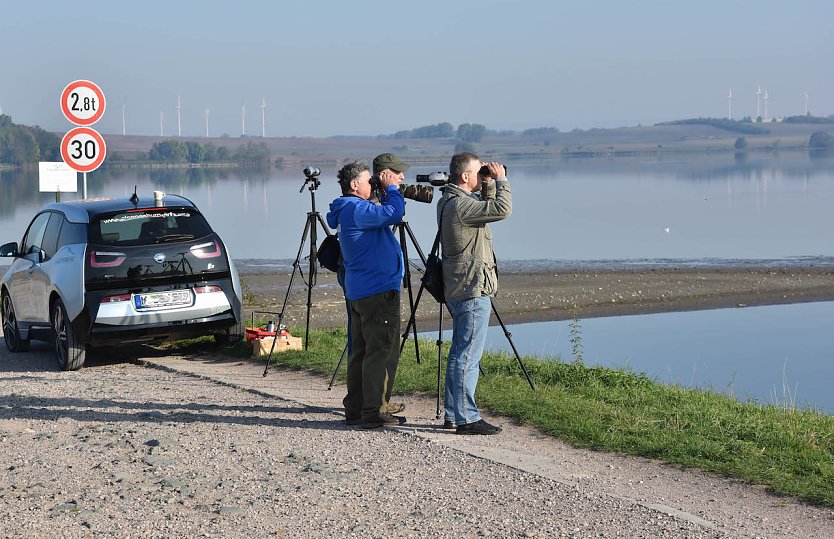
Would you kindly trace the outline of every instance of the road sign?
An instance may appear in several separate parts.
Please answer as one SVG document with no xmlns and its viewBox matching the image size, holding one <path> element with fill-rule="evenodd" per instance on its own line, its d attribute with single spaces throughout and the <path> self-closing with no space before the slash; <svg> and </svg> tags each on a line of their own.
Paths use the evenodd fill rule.
<svg viewBox="0 0 834 539">
<path fill-rule="evenodd" d="M 103 163 L 106 153 L 106 145 L 102 136 L 92 128 L 84 127 L 77 127 L 70 130 L 63 138 L 61 144 L 61 154 L 64 162 L 77 171 L 85 173 L 95 170 Z"/>
<path fill-rule="evenodd" d="M 106 104 L 105 97 L 102 91 L 95 83 L 85 80 L 77 80 L 67 85 L 61 95 L 61 108 L 66 118 L 75 125 L 88 126 L 97 122 L 104 113 Z"/>
<path fill-rule="evenodd" d="M 78 176 L 78 172 L 63 162 L 39 162 L 39 192 L 77 192 Z"/>
</svg>

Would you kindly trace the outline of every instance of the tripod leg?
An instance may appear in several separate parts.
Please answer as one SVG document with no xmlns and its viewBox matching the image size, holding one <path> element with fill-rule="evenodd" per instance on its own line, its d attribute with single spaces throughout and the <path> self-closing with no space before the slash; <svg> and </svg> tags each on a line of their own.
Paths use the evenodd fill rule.
<svg viewBox="0 0 834 539">
<path fill-rule="evenodd" d="M 438 337 L 436 342 L 438 350 L 437 371 L 437 383 L 436 406 L 436 419 L 440 419 L 440 399 L 441 377 L 442 351 L 442 333 L 443 305 L 442 303 L 438 305 L 439 312 L 438 327 Z"/>
<path fill-rule="evenodd" d="M 516 348 L 512 339 L 512 334 L 509 332 L 499 314 L 494 302 L 490 297 L 493 312 L 502 328 L 506 337 L 521 368 L 524 373 L 532 391 L 535 391 L 536 389 L 532 379 L 527 370 Z"/>
<path fill-rule="evenodd" d="M 291 274 L 288 287 L 278 319 L 278 329 L 281 326 L 296 272 L 299 270 L 301 256 L 312 221 L 312 215 L 308 214 L 297 254 L 293 264 L 293 270 Z M 268 355 L 267 358 L 263 376 L 266 376 L 272 356 L 274 352 L 276 340 L 273 340 L 272 346 Z"/>
<path fill-rule="evenodd" d="M 396 225 L 399 229 L 399 237 L 404 264 L 404 285 L 408 292 L 410 311 L 415 313 L 415 306 L 411 281 L 411 273 L 408 258 L 408 252 L 406 240 L 405 229 L 406 223 L 400 223 Z M 413 326 L 413 335 L 415 348 L 416 362 L 420 363 L 419 347 L 417 335 L 416 319 Z M 407 330 L 404 335 L 408 334 Z"/>
<path fill-rule="evenodd" d="M 331 390 L 336 378 L 338 372 L 347 354 L 348 344 L 346 343 L 342 353 L 339 361 L 334 371 L 331 379 L 327 389 Z"/>
</svg>

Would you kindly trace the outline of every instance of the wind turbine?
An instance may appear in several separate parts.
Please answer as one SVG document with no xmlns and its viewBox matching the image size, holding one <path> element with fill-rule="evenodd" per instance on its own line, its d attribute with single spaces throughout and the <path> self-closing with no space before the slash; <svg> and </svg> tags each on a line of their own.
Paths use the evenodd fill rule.
<svg viewBox="0 0 834 539">
<path fill-rule="evenodd" d="M 757 108 L 756 119 L 757 119 L 761 116 L 760 109 L 760 97 L 762 93 L 761 87 L 759 86 L 756 93 L 757 99 Z"/>
<path fill-rule="evenodd" d="M 768 120 L 768 100 L 769 98 L 767 90 L 765 88 L 763 97 L 764 107 L 764 120 Z"/>
<path fill-rule="evenodd" d="M 164 112 L 160 111 L 160 137 L 164 137 Z"/>
<path fill-rule="evenodd" d="M 177 107 L 178 131 L 178 137 L 181 137 L 181 101 L 180 96 L 178 96 L 177 101 Z"/>
<path fill-rule="evenodd" d="M 809 114 L 808 98 L 809 99 L 808 93 L 806 90 L 804 94 L 805 102 L 805 115 L 808 116 Z"/>
<path fill-rule="evenodd" d="M 241 137 L 245 136 L 245 104 L 241 104 L 241 120 L 242 132 Z"/>
<path fill-rule="evenodd" d="M 732 120 L 732 101 L 734 97 L 733 96 L 732 89 L 730 89 L 729 94 L 727 97 L 728 101 L 728 120 Z"/>
<path fill-rule="evenodd" d="M 265 138 L 265 115 L 266 105 L 265 98 L 266 97 L 262 98 L 262 103 L 261 107 L 262 111 L 262 138 Z"/>
<path fill-rule="evenodd" d="M 207 107 L 205 110 L 205 135 L 207 139 L 209 136 L 209 110 Z"/>
<path fill-rule="evenodd" d="M 123 103 L 121 107 L 122 115 L 122 132 L 123 136 L 126 135 L 125 110 L 126 106 L 124 102 Z"/>
<path fill-rule="evenodd" d="M 0 115 L 3 115 L 2 105 L 1 107 L 0 105 Z"/>
</svg>

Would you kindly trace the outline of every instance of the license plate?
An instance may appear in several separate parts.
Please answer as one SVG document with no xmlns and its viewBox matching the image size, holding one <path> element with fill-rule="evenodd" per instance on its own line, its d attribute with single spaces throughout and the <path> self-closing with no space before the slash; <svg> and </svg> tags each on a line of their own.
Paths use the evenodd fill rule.
<svg viewBox="0 0 834 539">
<path fill-rule="evenodd" d="M 157 292 L 142 294 L 138 294 L 134 295 L 134 302 L 137 309 L 149 309 L 171 307 L 190 305 L 192 302 L 192 296 L 190 291 L 175 291 Z"/>
</svg>

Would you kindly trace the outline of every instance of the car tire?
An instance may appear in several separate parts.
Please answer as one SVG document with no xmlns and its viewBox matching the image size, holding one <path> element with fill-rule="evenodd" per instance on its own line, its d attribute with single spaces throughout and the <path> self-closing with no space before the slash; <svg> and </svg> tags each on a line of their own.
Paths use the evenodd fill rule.
<svg viewBox="0 0 834 539">
<path fill-rule="evenodd" d="M 61 299 L 57 299 L 54 303 L 51 312 L 51 317 L 52 329 L 58 364 L 62 370 L 77 370 L 84 366 L 86 355 L 86 347 L 84 343 L 80 341 L 74 327 L 68 317 L 66 309 Z"/>
<path fill-rule="evenodd" d="M 244 337 L 244 326 L 241 321 L 223 332 L 214 334 L 214 338 L 217 345 L 222 346 L 236 344 L 242 341 Z"/>
<path fill-rule="evenodd" d="M 3 334 L 6 345 L 9 351 L 15 353 L 28 351 L 31 340 L 21 338 L 17 318 L 11 298 L 9 294 L 2 294 L 2 306 Z"/>
</svg>

